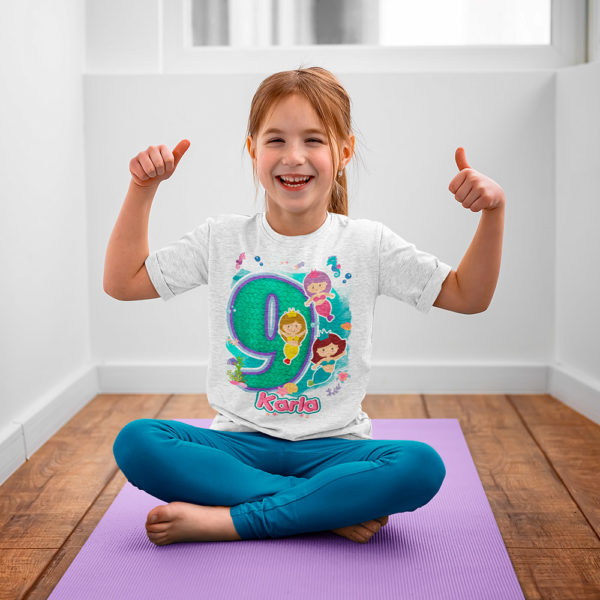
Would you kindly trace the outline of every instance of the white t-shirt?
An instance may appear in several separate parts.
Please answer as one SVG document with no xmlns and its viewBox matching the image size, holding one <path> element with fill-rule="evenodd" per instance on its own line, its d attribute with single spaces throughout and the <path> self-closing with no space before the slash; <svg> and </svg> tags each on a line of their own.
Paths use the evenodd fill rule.
<svg viewBox="0 0 600 600">
<path fill-rule="evenodd" d="M 452 268 L 433 255 L 419 250 L 380 222 L 327 212 L 325 223 L 308 235 L 286 236 L 274 231 L 263 212 L 253 215 L 223 214 L 210 218 L 174 242 L 150 254 L 144 262 L 151 280 L 161 298 L 166 301 L 197 286 L 209 285 L 209 353 L 207 395 L 210 406 L 218 412 L 209 428 L 227 431 L 258 432 L 293 441 L 325 437 L 372 439 L 371 421 L 361 407 L 366 392 L 371 364 L 373 314 L 377 296 L 382 294 L 399 299 L 427 314 Z"/>
</svg>

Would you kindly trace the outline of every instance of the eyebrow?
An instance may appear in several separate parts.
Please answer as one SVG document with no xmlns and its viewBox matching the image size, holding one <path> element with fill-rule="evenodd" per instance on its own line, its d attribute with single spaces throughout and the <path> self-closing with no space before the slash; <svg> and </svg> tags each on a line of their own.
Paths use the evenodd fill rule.
<svg viewBox="0 0 600 600">
<path fill-rule="evenodd" d="M 263 134 L 263 135 L 267 135 L 273 133 L 279 134 L 284 133 L 282 130 L 275 128 L 268 128 Z M 311 133 L 317 133 L 322 135 L 326 135 L 325 134 L 322 130 L 312 128 L 314 129 L 308 129 L 302 132 L 306 134 Z"/>
</svg>

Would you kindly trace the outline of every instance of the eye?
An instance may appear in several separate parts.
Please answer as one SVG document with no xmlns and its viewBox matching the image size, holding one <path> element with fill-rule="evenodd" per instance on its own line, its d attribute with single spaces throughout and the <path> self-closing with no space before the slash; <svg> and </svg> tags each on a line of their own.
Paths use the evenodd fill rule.
<svg viewBox="0 0 600 600">
<path fill-rule="evenodd" d="M 322 143 L 321 139 L 311 138 L 306 141 L 313 142 Z M 284 141 L 280 138 L 276 138 L 268 141 L 267 143 Z"/>
</svg>

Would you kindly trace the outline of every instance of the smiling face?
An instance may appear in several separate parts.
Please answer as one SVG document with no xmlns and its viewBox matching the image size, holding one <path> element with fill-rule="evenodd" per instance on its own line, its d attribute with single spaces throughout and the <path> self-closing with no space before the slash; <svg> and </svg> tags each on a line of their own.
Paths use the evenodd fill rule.
<svg viewBox="0 0 600 600">
<path fill-rule="evenodd" d="M 324 282 L 316 283 L 312 283 L 307 286 L 308 291 L 312 294 L 317 294 L 326 289 L 327 285 L 327 283 L 323 281 Z"/>
<path fill-rule="evenodd" d="M 292 323 L 284 324 L 281 328 L 289 335 L 293 335 L 299 332 L 302 328 L 299 322 L 293 322 Z"/>
<path fill-rule="evenodd" d="M 255 138 L 248 136 L 247 147 L 256 169 L 258 177 L 265 190 L 268 210 L 272 214 L 274 221 L 289 222 L 293 216 L 315 215 L 320 225 L 327 209 L 331 195 L 335 165 L 333 164 L 327 137 L 316 112 L 308 100 L 301 95 L 293 94 L 279 100 L 271 109 Z M 280 181 L 278 175 L 297 174 L 312 176 L 310 182 L 300 189 L 285 188 Z M 343 158 L 339 168 L 345 166 L 353 152 L 345 146 L 347 158 Z"/>
<path fill-rule="evenodd" d="M 330 343 L 329 345 L 318 349 L 317 352 L 322 358 L 330 357 L 335 355 L 338 351 L 338 347 L 335 343 Z"/>
</svg>

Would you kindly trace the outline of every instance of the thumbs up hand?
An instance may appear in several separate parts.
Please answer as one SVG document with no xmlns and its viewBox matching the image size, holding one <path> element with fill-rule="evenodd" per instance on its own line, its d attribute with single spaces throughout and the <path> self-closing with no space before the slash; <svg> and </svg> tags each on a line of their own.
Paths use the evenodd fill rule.
<svg viewBox="0 0 600 600">
<path fill-rule="evenodd" d="M 463 207 L 475 212 L 482 210 L 492 210 L 505 205 L 505 197 L 503 189 L 492 179 L 477 171 L 471 168 L 467 162 L 464 148 L 458 147 L 455 153 L 455 157 L 456 163 L 460 172 L 452 179 L 449 185 L 449 191 L 454 194 L 457 201 L 462 203 Z"/>
<path fill-rule="evenodd" d="M 132 179 L 139 187 L 158 186 L 160 182 L 169 178 L 173 173 L 182 157 L 190 146 L 191 142 L 186 139 L 182 139 L 175 147 L 172 151 L 164 144 L 157 146 L 150 146 L 147 150 L 139 152 L 135 157 L 130 160 L 129 166 Z"/>
</svg>

